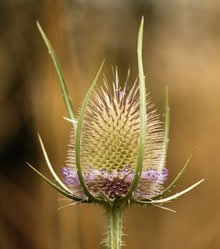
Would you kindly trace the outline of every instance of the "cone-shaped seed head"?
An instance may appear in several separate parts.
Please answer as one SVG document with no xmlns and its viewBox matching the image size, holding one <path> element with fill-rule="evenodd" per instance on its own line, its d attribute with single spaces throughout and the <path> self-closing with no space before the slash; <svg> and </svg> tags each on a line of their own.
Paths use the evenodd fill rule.
<svg viewBox="0 0 220 249">
<path fill-rule="evenodd" d="M 135 173 L 137 158 L 137 153 L 139 134 L 139 124 L 140 120 L 139 113 L 139 97 L 138 84 L 135 82 L 132 88 L 128 90 L 127 82 L 122 90 L 119 86 L 118 75 L 116 71 L 112 89 L 109 86 L 105 78 L 103 87 L 93 93 L 88 105 L 83 122 L 83 128 L 81 138 L 81 166 L 85 181 L 89 189 L 93 194 L 101 196 L 101 192 L 106 194 L 109 198 L 114 199 L 119 196 L 125 196 L 129 188 Z M 161 163 L 164 152 L 162 144 L 162 134 L 160 124 L 158 117 L 152 109 L 149 99 L 147 101 L 147 125 L 143 169 L 138 188 L 133 196 L 138 199 L 149 198 L 159 193 L 167 176 L 167 171 Z M 73 193 L 83 196 L 76 171 L 75 160 L 75 133 L 72 131 L 68 154 L 67 163 L 67 167 L 63 168 L 63 175 L 66 184 L 72 186 Z"/>
</svg>

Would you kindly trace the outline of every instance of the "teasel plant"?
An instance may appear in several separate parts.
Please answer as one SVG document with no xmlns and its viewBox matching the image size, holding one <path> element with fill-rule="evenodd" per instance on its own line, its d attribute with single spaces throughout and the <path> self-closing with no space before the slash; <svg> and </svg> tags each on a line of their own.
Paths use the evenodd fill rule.
<svg viewBox="0 0 220 249">
<path fill-rule="evenodd" d="M 95 87 L 103 67 L 102 63 L 86 95 L 78 116 L 75 114 L 62 72 L 54 51 L 46 35 L 38 22 L 37 26 L 47 47 L 56 71 L 64 100 L 69 116 L 67 120 L 71 122 L 72 128 L 68 150 L 66 166 L 62 168 L 62 180 L 56 173 L 51 164 L 42 140 L 39 135 L 39 140 L 47 166 L 54 179 L 54 183 L 41 173 L 29 163 L 28 164 L 39 176 L 57 191 L 72 201 L 70 205 L 83 204 L 98 204 L 105 209 L 107 226 L 106 245 L 107 249 L 120 249 L 122 245 L 122 231 L 124 210 L 131 205 L 154 206 L 175 212 L 175 211 L 163 205 L 190 191 L 204 181 L 204 178 L 180 192 L 167 197 L 164 196 L 169 193 L 183 174 L 190 161 L 191 156 L 186 162 L 183 168 L 172 182 L 165 189 L 164 184 L 168 175 L 168 171 L 165 167 L 168 143 L 169 118 L 170 112 L 168 102 L 168 93 L 166 93 L 165 104 L 165 117 L 163 130 L 158 116 L 153 108 L 148 94 L 146 94 L 145 78 L 142 59 L 142 50 L 144 20 L 142 16 L 138 37 L 137 51 L 138 63 L 138 78 L 134 83 L 132 87 L 128 87 L 128 77 L 123 88 L 120 87 L 117 68 L 114 72 L 114 81 L 111 86 L 104 76 L 102 87 Z"/>
</svg>

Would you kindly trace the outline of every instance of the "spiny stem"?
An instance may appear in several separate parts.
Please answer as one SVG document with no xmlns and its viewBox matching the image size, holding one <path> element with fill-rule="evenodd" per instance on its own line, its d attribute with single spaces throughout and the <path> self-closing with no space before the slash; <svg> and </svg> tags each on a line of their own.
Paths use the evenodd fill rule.
<svg viewBox="0 0 220 249">
<path fill-rule="evenodd" d="M 123 215 L 124 209 L 117 207 L 113 207 L 111 208 L 107 208 L 107 238 L 106 242 L 107 246 L 108 249 L 120 249 L 122 245 L 122 231 L 123 219 Z"/>
</svg>

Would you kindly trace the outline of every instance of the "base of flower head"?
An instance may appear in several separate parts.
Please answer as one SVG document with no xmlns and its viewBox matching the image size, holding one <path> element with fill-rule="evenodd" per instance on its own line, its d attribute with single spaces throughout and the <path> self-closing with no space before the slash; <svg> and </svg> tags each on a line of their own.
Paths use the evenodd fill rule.
<svg viewBox="0 0 220 249">
<path fill-rule="evenodd" d="M 93 195 L 100 196 L 102 192 L 109 198 L 114 200 L 119 197 L 123 197 L 127 194 L 135 174 L 136 173 L 127 166 L 125 168 L 119 171 L 115 170 L 109 172 L 104 169 L 99 170 L 88 167 L 87 171 L 83 172 L 84 179 L 87 185 L 89 190 Z M 162 186 L 166 180 L 168 175 L 167 169 L 165 168 L 160 171 L 155 170 L 151 168 L 146 169 L 148 170 L 143 170 L 138 187 L 134 193 L 133 196 L 134 199 L 143 199 L 150 198 L 156 195 L 161 192 Z M 64 183 L 68 185 L 72 189 L 73 193 L 79 195 L 83 198 L 86 198 L 85 194 L 82 192 L 79 179 L 76 170 L 71 168 L 63 167 L 62 170 L 62 174 L 64 179 Z"/>
</svg>

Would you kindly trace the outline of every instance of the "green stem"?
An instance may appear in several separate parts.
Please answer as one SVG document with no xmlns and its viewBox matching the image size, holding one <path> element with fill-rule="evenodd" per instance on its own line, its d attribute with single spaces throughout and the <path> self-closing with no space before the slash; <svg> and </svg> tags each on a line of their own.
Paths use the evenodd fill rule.
<svg viewBox="0 0 220 249">
<path fill-rule="evenodd" d="M 120 249 L 122 245 L 122 231 L 123 219 L 123 215 L 124 209 L 117 207 L 113 207 L 111 208 L 107 208 L 107 242 L 106 240 L 107 248 L 110 249 Z"/>
</svg>

